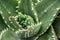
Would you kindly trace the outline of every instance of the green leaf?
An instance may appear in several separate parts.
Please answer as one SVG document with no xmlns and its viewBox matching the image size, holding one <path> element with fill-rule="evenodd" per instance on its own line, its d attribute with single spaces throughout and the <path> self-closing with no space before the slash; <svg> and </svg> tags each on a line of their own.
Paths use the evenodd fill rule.
<svg viewBox="0 0 60 40">
<path fill-rule="evenodd" d="M 44 34 L 40 36 L 41 35 L 36 35 L 32 37 L 25 39 L 22 40 L 58 40 L 56 35 L 52 26 L 44 33 Z"/>
<path fill-rule="evenodd" d="M 1 16 L 0 14 L 0 34 L 2 30 L 4 30 L 7 26 L 4 22 L 4 21 Z"/>
<path fill-rule="evenodd" d="M 0 13 L 6 24 L 9 26 L 10 22 L 9 24 L 9 16 L 18 14 L 16 13 L 16 9 L 17 1 L 15 0 L 0 0 L 0 9 L 1 13 Z"/>
<path fill-rule="evenodd" d="M 21 0 L 20 4 L 19 2 L 18 5 L 19 6 L 18 11 L 24 14 L 30 15 L 34 20 L 34 21 L 38 22 L 38 16 L 34 8 L 34 6 L 32 0 Z"/>
<path fill-rule="evenodd" d="M 41 36 L 40 36 L 38 40 L 58 40 L 56 35 L 52 26 L 44 33 L 46 34 L 44 34 Z"/>
<path fill-rule="evenodd" d="M 58 38 L 60 38 L 60 12 L 55 20 L 54 19 L 53 26 Z"/>
<path fill-rule="evenodd" d="M 9 30 L 3 30 L 4 32 L 2 35 L 2 36 L 1 40 L 20 40 L 18 36 L 19 35 L 16 35 L 13 31 Z"/>
<path fill-rule="evenodd" d="M 46 0 L 42 1 L 36 5 L 35 9 L 36 9 L 38 15 L 38 19 L 39 19 L 41 23 L 42 21 L 42 26 L 40 30 L 40 35 L 43 34 L 45 33 L 43 32 L 46 32 L 48 28 L 49 28 L 53 21 L 56 17 L 57 13 L 58 14 L 60 10 L 60 1 L 58 0 Z M 47 4 L 47 2 L 48 2 L 48 3 Z"/>
</svg>

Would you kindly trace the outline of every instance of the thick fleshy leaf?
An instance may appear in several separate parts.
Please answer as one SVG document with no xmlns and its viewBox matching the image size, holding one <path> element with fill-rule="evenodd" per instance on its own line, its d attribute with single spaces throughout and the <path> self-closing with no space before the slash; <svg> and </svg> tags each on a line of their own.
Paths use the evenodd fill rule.
<svg viewBox="0 0 60 40">
<path fill-rule="evenodd" d="M 0 14 L 0 34 L 2 30 L 4 30 L 7 26 L 4 22 L 4 21 L 1 16 Z"/>
<path fill-rule="evenodd" d="M 35 35 L 35 36 L 30 38 L 24 39 L 22 40 L 58 40 L 53 28 L 54 27 L 50 27 L 44 34 L 40 36 L 38 35 L 39 36 Z"/>
<path fill-rule="evenodd" d="M 41 35 L 38 40 L 58 40 L 53 28 L 54 27 L 50 27 L 45 33 L 44 35 L 43 33 L 42 37 Z"/>
<path fill-rule="evenodd" d="M 16 31 L 19 37 L 22 38 L 26 38 L 31 37 L 35 35 L 39 32 L 39 30 L 41 27 L 41 23 L 39 23 L 35 25 L 28 26 L 28 28 L 24 30 L 20 30 Z"/>
<path fill-rule="evenodd" d="M 21 0 L 20 4 L 18 5 L 19 7 L 18 11 L 24 13 L 22 14 L 26 14 L 32 16 L 35 21 L 38 22 L 38 16 L 35 10 L 33 5 L 33 1 L 31 0 Z M 35 1 L 36 1 L 37 0 L 35 0 Z"/>
<path fill-rule="evenodd" d="M 9 16 L 18 14 L 16 12 L 16 7 L 17 3 L 16 0 L 0 0 L 0 12 L 2 13 L 0 13 L 6 24 L 9 26 L 10 22 L 9 24 Z"/>
<path fill-rule="evenodd" d="M 20 40 L 18 36 L 19 35 L 16 35 L 13 31 L 9 30 L 3 30 L 4 32 L 2 35 L 2 36 L 1 40 Z"/>
<path fill-rule="evenodd" d="M 56 17 L 56 16 L 58 13 L 60 9 L 60 1 L 58 0 L 46 0 L 42 1 L 35 6 L 37 7 L 35 7 L 40 21 L 42 22 L 42 26 L 40 30 L 40 34 L 43 34 L 45 31 L 46 33 L 46 31 L 52 23 L 53 21 Z M 47 4 L 47 2 L 48 2 L 48 3 Z"/>
<path fill-rule="evenodd" d="M 53 26 L 58 38 L 60 38 L 60 12 L 57 17 L 53 23 Z"/>
</svg>

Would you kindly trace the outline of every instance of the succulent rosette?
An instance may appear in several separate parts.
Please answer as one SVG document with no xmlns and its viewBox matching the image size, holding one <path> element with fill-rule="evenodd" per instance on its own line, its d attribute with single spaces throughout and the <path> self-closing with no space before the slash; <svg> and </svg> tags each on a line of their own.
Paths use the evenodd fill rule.
<svg viewBox="0 0 60 40">
<path fill-rule="evenodd" d="M 0 0 L 0 40 L 58 40 L 59 37 L 60 39 L 60 31 L 59 33 L 60 27 L 59 28 L 60 24 L 59 26 L 60 22 L 60 20 L 59 22 L 60 18 L 60 13 L 59 15 L 60 11 L 60 0 Z"/>
</svg>

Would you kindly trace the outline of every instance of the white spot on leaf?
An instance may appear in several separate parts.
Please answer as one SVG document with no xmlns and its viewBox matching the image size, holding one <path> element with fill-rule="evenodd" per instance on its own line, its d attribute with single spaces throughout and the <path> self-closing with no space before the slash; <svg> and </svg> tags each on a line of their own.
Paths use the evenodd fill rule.
<svg viewBox="0 0 60 40">
<path fill-rule="evenodd" d="M 58 11 L 60 8 L 56 8 Z"/>
<path fill-rule="evenodd" d="M 20 3 L 20 1 L 17 2 Z"/>
<path fill-rule="evenodd" d="M 19 8 L 19 6 L 16 6 L 16 8 Z"/>
<path fill-rule="evenodd" d="M 18 12 L 18 10 L 15 11 Z"/>
<path fill-rule="evenodd" d="M 37 3 L 34 4 L 37 5 Z"/>
<path fill-rule="evenodd" d="M 37 0 L 37 2 L 40 2 L 40 0 Z"/>
<path fill-rule="evenodd" d="M 0 15 L 1 14 L 4 12 L 0 11 Z"/>
</svg>

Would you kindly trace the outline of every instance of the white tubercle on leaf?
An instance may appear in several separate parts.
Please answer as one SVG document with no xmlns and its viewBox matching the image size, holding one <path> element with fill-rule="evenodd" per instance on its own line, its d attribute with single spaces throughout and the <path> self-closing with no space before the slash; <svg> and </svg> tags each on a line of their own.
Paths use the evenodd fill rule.
<svg viewBox="0 0 60 40">
<path fill-rule="evenodd" d="M 34 4 L 37 5 L 37 3 Z"/>
<path fill-rule="evenodd" d="M 54 14 L 53 17 L 57 15 L 55 14 Z"/>
<path fill-rule="evenodd" d="M 3 14 L 2 10 L 1 12 L 0 10 L 0 14 Z"/>
<path fill-rule="evenodd" d="M 12 14 L 10 13 L 12 12 L 8 11 L 9 14 Z"/>
<path fill-rule="evenodd" d="M 42 2 L 39 0 L 37 0 L 37 2 Z"/>
<path fill-rule="evenodd" d="M 56 8 L 58 11 L 60 8 Z"/>
<path fill-rule="evenodd" d="M 15 11 L 18 12 L 18 10 Z"/>
</svg>

